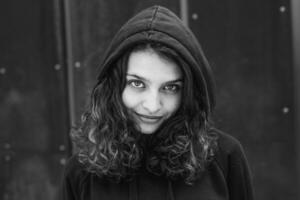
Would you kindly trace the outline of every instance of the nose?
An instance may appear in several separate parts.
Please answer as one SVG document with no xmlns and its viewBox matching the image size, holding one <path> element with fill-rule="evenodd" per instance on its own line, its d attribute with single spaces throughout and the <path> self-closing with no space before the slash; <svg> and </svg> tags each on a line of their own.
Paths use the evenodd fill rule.
<svg viewBox="0 0 300 200">
<path fill-rule="evenodd" d="M 150 114 L 154 114 L 158 112 L 161 108 L 162 107 L 162 103 L 161 98 L 158 92 L 154 91 L 149 91 L 148 95 L 145 95 L 145 98 L 142 104 L 143 108 Z"/>
</svg>

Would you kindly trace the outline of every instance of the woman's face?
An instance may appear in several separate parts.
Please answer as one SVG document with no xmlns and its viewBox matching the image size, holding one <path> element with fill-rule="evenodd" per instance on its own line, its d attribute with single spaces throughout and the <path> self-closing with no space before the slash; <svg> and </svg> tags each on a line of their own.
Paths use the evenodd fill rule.
<svg viewBox="0 0 300 200">
<path fill-rule="evenodd" d="M 129 57 L 126 78 L 126 85 L 122 94 L 122 100 L 135 124 L 136 124 L 138 130 L 145 134 L 153 134 L 160 126 L 160 125 L 177 111 L 181 103 L 183 80 L 182 73 L 178 65 L 173 62 L 160 56 L 152 50 L 145 50 L 131 53 Z"/>
</svg>

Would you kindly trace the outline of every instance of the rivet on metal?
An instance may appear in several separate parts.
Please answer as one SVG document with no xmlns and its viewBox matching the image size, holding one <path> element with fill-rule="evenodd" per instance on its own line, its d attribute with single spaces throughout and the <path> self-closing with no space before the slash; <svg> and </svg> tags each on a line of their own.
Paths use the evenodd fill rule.
<svg viewBox="0 0 300 200">
<path fill-rule="evenodd" d="M 65 151 L 66 147 L 65 149 L 65 145 L 60 145 L 59 148 L 60 151 Z"/>
<path fill-rule="evenodd" d="M 81 66 L 81 64 L 78 60 L 77 63 L 76 61 L 74 65 L 75 67 L 76 68 L 80 68 Z"/>
<path fill-rule="evenodd" d="M 4 160 L 5 158 L 5 161 L 9 162 L 11 160 L 11 156 L 9 155 L 5 155 Z"/>
<path fill-rule="evenodd" d="M 12 146 L 8 143 L 5 143 L 4 145 L 4 149 L 10 149 L 11 147 Z"/>
<path fill-rule="evenodd" d="M 4 75 L 6 73 L 6 69 L 4 68 L 0 68 L 0 74 Z"/>
<path fill-rule="evenodd" d="M 195 20 L 199 19 L 198 18 L 198 14 L 197 13 L 193 13 L 192 15 L 192 19 Z"/>
<path fill-rule="evenodd" d="M 283 114 L 285 114 L 289 113 L 289 108 L 287 107 L 283 107 L 282 110 Z"/>
<path fill-rule="evenodd" d="M 283 13 L 286 11 L 286 7 L 284 6 L 280 6 L 279 11 Z"/>
<path fill-rule="evenodd" d="M 65 158 L 61 158 L 60 160 L 60 164 L 63 165 L 67 164 L 66 163 L 66 159 Z"/>
<path fill-rule="evenodd" d="M 60 70 L 61 69 L 61 65 L 59 64 L 55 64 L 54 67 L 55 70 Z"/>
</svg>

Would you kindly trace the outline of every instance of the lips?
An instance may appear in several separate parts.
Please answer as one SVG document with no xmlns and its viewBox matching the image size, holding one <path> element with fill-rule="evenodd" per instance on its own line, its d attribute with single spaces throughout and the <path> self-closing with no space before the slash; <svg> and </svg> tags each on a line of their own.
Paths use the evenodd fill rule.
<svg viewBox="0 0 300 200">
<path fill-rule="evenodd" d="M 161 116 L 154 116 L 144 115 L 137 113 L 134 114 L 137 116 L 139 120 L 145 123 L 152 124 L 158 123 L 163 117 Z"/>
</svg>

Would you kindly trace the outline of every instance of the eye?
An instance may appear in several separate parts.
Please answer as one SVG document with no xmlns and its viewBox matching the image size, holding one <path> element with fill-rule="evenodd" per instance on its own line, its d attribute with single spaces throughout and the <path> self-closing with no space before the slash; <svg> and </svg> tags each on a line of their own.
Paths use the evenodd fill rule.
<svg viewBox="0 0 300 200">
<path fill-rule="evenodd" d="M 163 89 L 169 92 L 175 93 L 179 91 L 181 87 L 179 85 L 173 84 L 172 85 L 168 85 L 164 86 L 164 88 Z"/>
<path fill-rule="evenodd" d="M 128 82 L 128 86 L 129 85 L 135 88 L 144 88 L 145 86 L 145 85 L 142 81 L 136 80 L 129 80 Z"/>
</svg>

